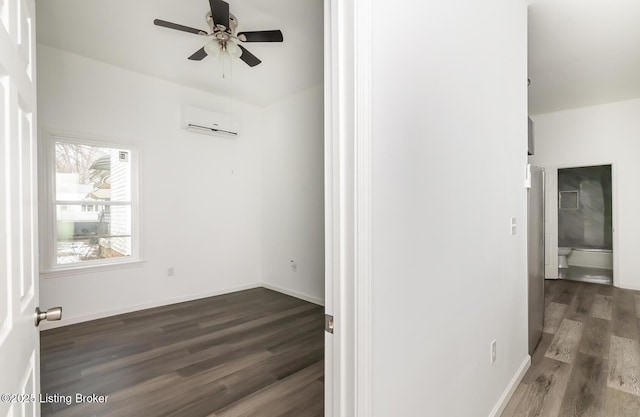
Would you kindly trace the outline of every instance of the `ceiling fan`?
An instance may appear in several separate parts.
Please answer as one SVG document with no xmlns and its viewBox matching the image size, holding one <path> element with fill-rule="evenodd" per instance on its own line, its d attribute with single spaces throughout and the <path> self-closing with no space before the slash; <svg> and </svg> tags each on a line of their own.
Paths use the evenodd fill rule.
<svg viewBox="0 0 640 417">
<path fill-rule="evenodd" d="M 210 55 L 215 56 L 222 54 L 227 54 L 233 57 L 238 57 L 248 65 L 253 67 L 263 62 L 237 42 L 283 42 L 283 36 L 281 30 L 252 31 L 236 32 L 238 21 L 234 15 L 229 12 L 229 4 L 222 0 L 209 0 L 211 11 L 206 13 L 206 21 L 209 27 L 210 32 L 158 19 L 153 20 L 155 25 L 213 38 L 210 42 L 187 58 L 191 60 L 201 60 Z"/>
</svg>

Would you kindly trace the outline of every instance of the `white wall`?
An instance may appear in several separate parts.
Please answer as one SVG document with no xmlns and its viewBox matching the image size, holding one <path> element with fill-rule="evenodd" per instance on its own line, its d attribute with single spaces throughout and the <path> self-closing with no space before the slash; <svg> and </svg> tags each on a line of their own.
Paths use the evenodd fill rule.
<svg viewBox="0 0 640 417">
<path fill-rule="evenodd" d="M 528 363 L 527 345 L 526 192 L 523 186 L 527 139 L 526 75 L 527 71 L 526 8 L 524 1 L 503 0 L 430 2 L 394 1 L 392 10 L 400 11 L 399 37 L 380 29 L 373 30 L 373 208 L 373 417 L 402 416 L 434 416 L 463 417 L 491 415 Z M 373 28 L 389 27 L 391 15 L 388 2 L 374 1 Z M 490 342 L 497 339 L 497 363 L 490 364 Z M 518 218 L 518 234 L 510 235 L 510 217 Z"/>
<path fill-rule="evenodd" d="M 640 176 L 640 165 L 637 160 L 640 153 L 640 99 L 632 100 L 531 116 L 535 124 L 535 135 L 536 141 L 535 156 L 531 157 L 531 163 L 549 168 L 595 165 L 612 163 L 614 218 L 614 282 L 617 287 L 640 290 L 640 266 L 636 261 L 637 248 L 640 247 L 640 218 L 637 214 L 640 210 L 640 188 L 637 183 Z"/>
<path fill-rule="evenodd" d="M 269 106 L 265 114 L 267 133 L 261 137 L 263 148 L 262 181 L 262 276 L 264 285 L 321 304 L 324 299 L 324 177 L 323 159 L 324 133 L 323 87 L 319 85 Z M 291 267 L 291 259 L 297 266 L 294 271 Z"/>
<path fill-rule="evenodd" d="M 145 262 L 142 267 L 41 279 L 41 307 L 63 306 L 66 323 L 183 299 L 195 298 L 257 285 L 261 282 L 260 247 L 261 213 L 262 109 L 234 102 L 233 110 L 243 118 L 243 135 L 234 140 L 195 134 L 180 129 L 180 110 L 183 105 L 192 105 L 224 112 L 231 99 L 204 93 L 74 55 L 38 44 L 38 112 L 40 128 L 55 128 L 134 140 L 142 143 L 142 238 Z M 175 266 L 175 277 L 167 277 L 168 266 Z"/>
</svg>

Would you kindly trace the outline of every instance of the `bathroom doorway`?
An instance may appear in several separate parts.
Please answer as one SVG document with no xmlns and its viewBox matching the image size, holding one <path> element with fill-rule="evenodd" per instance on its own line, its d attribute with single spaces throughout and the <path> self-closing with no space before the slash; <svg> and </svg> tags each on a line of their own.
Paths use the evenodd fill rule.
<svg viewBox="0 0 640 417">
<path fill-rule="evenodd" d="M 613 208 L 612 165 L 596 165 L 558 169 L 558 272 L 559 278 L 608 285 L 613 285 Z"/>
</svg>

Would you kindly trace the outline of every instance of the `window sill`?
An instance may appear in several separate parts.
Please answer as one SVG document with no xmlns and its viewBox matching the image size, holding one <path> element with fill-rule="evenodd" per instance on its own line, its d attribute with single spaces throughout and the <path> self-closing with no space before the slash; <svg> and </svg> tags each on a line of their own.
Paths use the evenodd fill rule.
<svg viewBox="0 0 640 417">
<path fill-rule="evenodd" d="M 132 260 L 128 261 L 123 261 L 115 263 L 100 264 L 94 265 L 80 265 L 54 269 L 40 272 L 40 276 L 43 278 L 55 278 L 76 275 L 105 272 L 108 271 L 133 268 L 141 267 L 148 261 L 144 260 Z"/>
</svg>

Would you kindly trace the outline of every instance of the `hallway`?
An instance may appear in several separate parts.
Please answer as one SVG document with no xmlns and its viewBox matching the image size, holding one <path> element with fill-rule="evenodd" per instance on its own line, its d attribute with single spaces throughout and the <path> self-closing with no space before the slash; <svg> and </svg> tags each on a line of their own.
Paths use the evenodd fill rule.
<svg viewBox="0 0 640 417">
<path fill-rule="evenodd" d="M 546 280 L 545 285 L 545 320 L 543 336 L 533 356 L 531 365 L 501 417 L 576 417 L 580 416 L 625 417 L 637 417 L 640 413 L 640 346 L 639 342 L 640 292 L 620 289 L 611 286 L 563 280 L 553 281 Z"/>
</svg>

